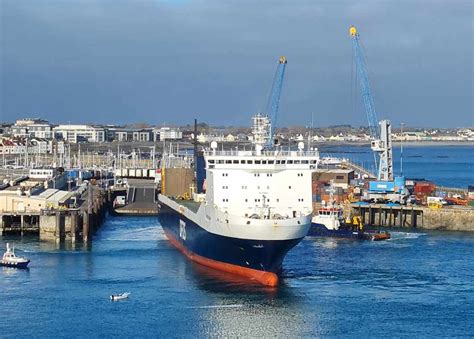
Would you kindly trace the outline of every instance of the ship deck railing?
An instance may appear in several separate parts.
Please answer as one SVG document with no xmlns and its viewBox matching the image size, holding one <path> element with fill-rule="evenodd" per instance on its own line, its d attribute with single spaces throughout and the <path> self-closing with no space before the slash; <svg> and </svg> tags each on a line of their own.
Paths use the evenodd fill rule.
<svg viewBox="0 0 474 339">
<path fill-rule="evenodd" d="M 280 157 L 284 158 L 289 157 L 319 157 L 319 152 L 316 150 L 298 151 L 272 150 L 264 150 L 260 151 L 250 150 L 210 150 L 205 152 L 205 156 L 228 156 L 251 157 Z"/>
<path fill-rule="evenodd" d="M 189 209 L 195 213 L 197 213 L 198 210 L 201 204 L 202 203 L 193 200 L 179 199 L 175 197 L 167 197 L 179 204 Z"/>
</svg>

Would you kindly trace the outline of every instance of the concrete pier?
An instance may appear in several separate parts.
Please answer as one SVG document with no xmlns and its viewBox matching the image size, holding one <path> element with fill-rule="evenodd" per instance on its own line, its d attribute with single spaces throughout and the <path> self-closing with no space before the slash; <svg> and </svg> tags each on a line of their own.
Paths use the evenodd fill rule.
<svg viewBox="0 0 474 339">
<path fill-rule="evenodd" d="M 453 206 L 446 207 L 439 209 L 432 209 L 422 206 L 407 206 L 393 205 L 371 204 L 351 204 L 351 210 L 352 214 L 361 216 L 364 224 L 370 226 L 393 227 L 406 227 L 426 229 L 439 230 L 464 231 L 474 231 L 474 209 L 469 207 Z"/>
<path fill-rule="evenodd" d="M 0 234 L 18 234 L 22 236 L 29 234 L 39 235 L 40 240 L 60 242 L 67 241 L 75 242 L 82 238 L 85 242 L 90 241 L 90 237 L 100 226 L 105 219 L 108 199 L 105 191 L 97 187 L 91 187 L 83 198 L 87 200 L 78 207 L 70 208 L 46 208 L 36 212 L 31 211 L 4 213 L 0 214 Z"/>
</svg>

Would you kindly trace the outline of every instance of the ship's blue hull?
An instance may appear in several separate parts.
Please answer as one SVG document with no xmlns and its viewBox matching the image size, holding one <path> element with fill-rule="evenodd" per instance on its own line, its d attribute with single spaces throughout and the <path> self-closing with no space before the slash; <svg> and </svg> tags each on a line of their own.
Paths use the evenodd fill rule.
<svg viewBox="0 0 474 339">
<path fill-rule="evenodd" d="M 281 270 L 283 259 L 289 250 L 301 241 L 301 239 L 281 240 L 250 240 L 223 236 L 211 233 L 168 206 L 162 203 L 159 216 L 159 220 L 169 240 L 186 255 L 191 259 L 204 265 L 230 272 L 254 278 L 262 282 L 258 276 L 262 273 L 269 273 L 276 274 Z"/>
</svg>

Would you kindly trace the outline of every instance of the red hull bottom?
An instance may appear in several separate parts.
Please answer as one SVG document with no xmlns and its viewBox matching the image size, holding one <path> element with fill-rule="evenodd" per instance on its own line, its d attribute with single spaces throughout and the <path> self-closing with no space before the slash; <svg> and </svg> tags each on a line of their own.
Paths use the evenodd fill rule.
<svg viewBox="0 0 474 339">
<path fill-rule="evenodd" d="M 170 242 L 174 246 L 188 258 L 193 261 L 204 266 L 234 274 L 252 279 L 265 286 L 274 287 L 278 286 L 279 280 L 278 275 L 272 272 L 261 271 L 217 261 L 198 255 L 190 251 L 178 241 L 170 233 L 165 231 L 166 236 Z"/>
</svg>

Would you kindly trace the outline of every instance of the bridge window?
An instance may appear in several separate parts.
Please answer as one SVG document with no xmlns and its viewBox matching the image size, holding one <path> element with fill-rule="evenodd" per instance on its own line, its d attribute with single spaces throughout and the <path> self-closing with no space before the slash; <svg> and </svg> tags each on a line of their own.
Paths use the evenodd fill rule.
<svg viewBox="0 0 474 339">
<path fill-rule="evenodd" d="M 315 160 L 311 160 L 310 163 L 312 164 L 316 164 L 317 161 Z"/>
<path fill-rule="evenodd" d="M 241 165 L 242 164 L 245 164 L 245 160 L 240 160 Z"/>
<path fill-rule="evenodd" d="M 294 164 L 300 164 L 300 160 L 296 160 L 295 159 Z"/>
<path fill-rule="evenodd" d="M 269 159 L 268 164 L 274 164 L 274 160 L 270 160 Z"/>
<path fill-rule="evenodd" d="M 310 162 L 307 160 L 302 160 L 301 163 L 303 164 L 307 164 Z"/>
<path fill-rule="evenodd" d="M 267 161 L 266 160 L 262 160 L 262 164 L 267 164 Z"/>
<path fill-rule="evenodd" d="M 233 160 L 234 165 L 235 164 L 239 164 L 239 160 Z"/>
<path fill-rule="evenodd" d="M 230 164 L 233 162 L 230 160 L 226 160 L 225 162 L 226 164 Z"/>
<path fill-rule="evenodd" d="M 214 164 L 216 162 L 213 160 L 208 160 L 208 163 Z"/>
<path fill-rule="evenodd" d="M 255 160 L 255 164 L 261 164 L 261 161 L 259 160 Z"/>
<path fill-rule="evenodd" d="M 293 160 L 288 160 L 287 163 L 289 164 L 293 164 Z"/>
<path fill-rule="evenodd" d="M 247 164 L 253 164 L 253 160 L 247 160 Z"/>
<path fill-rule="evenodd" d="M 286 160 L 281 160 L 281 164 L 285 164 L 286 162 Z"/>
</svg>

